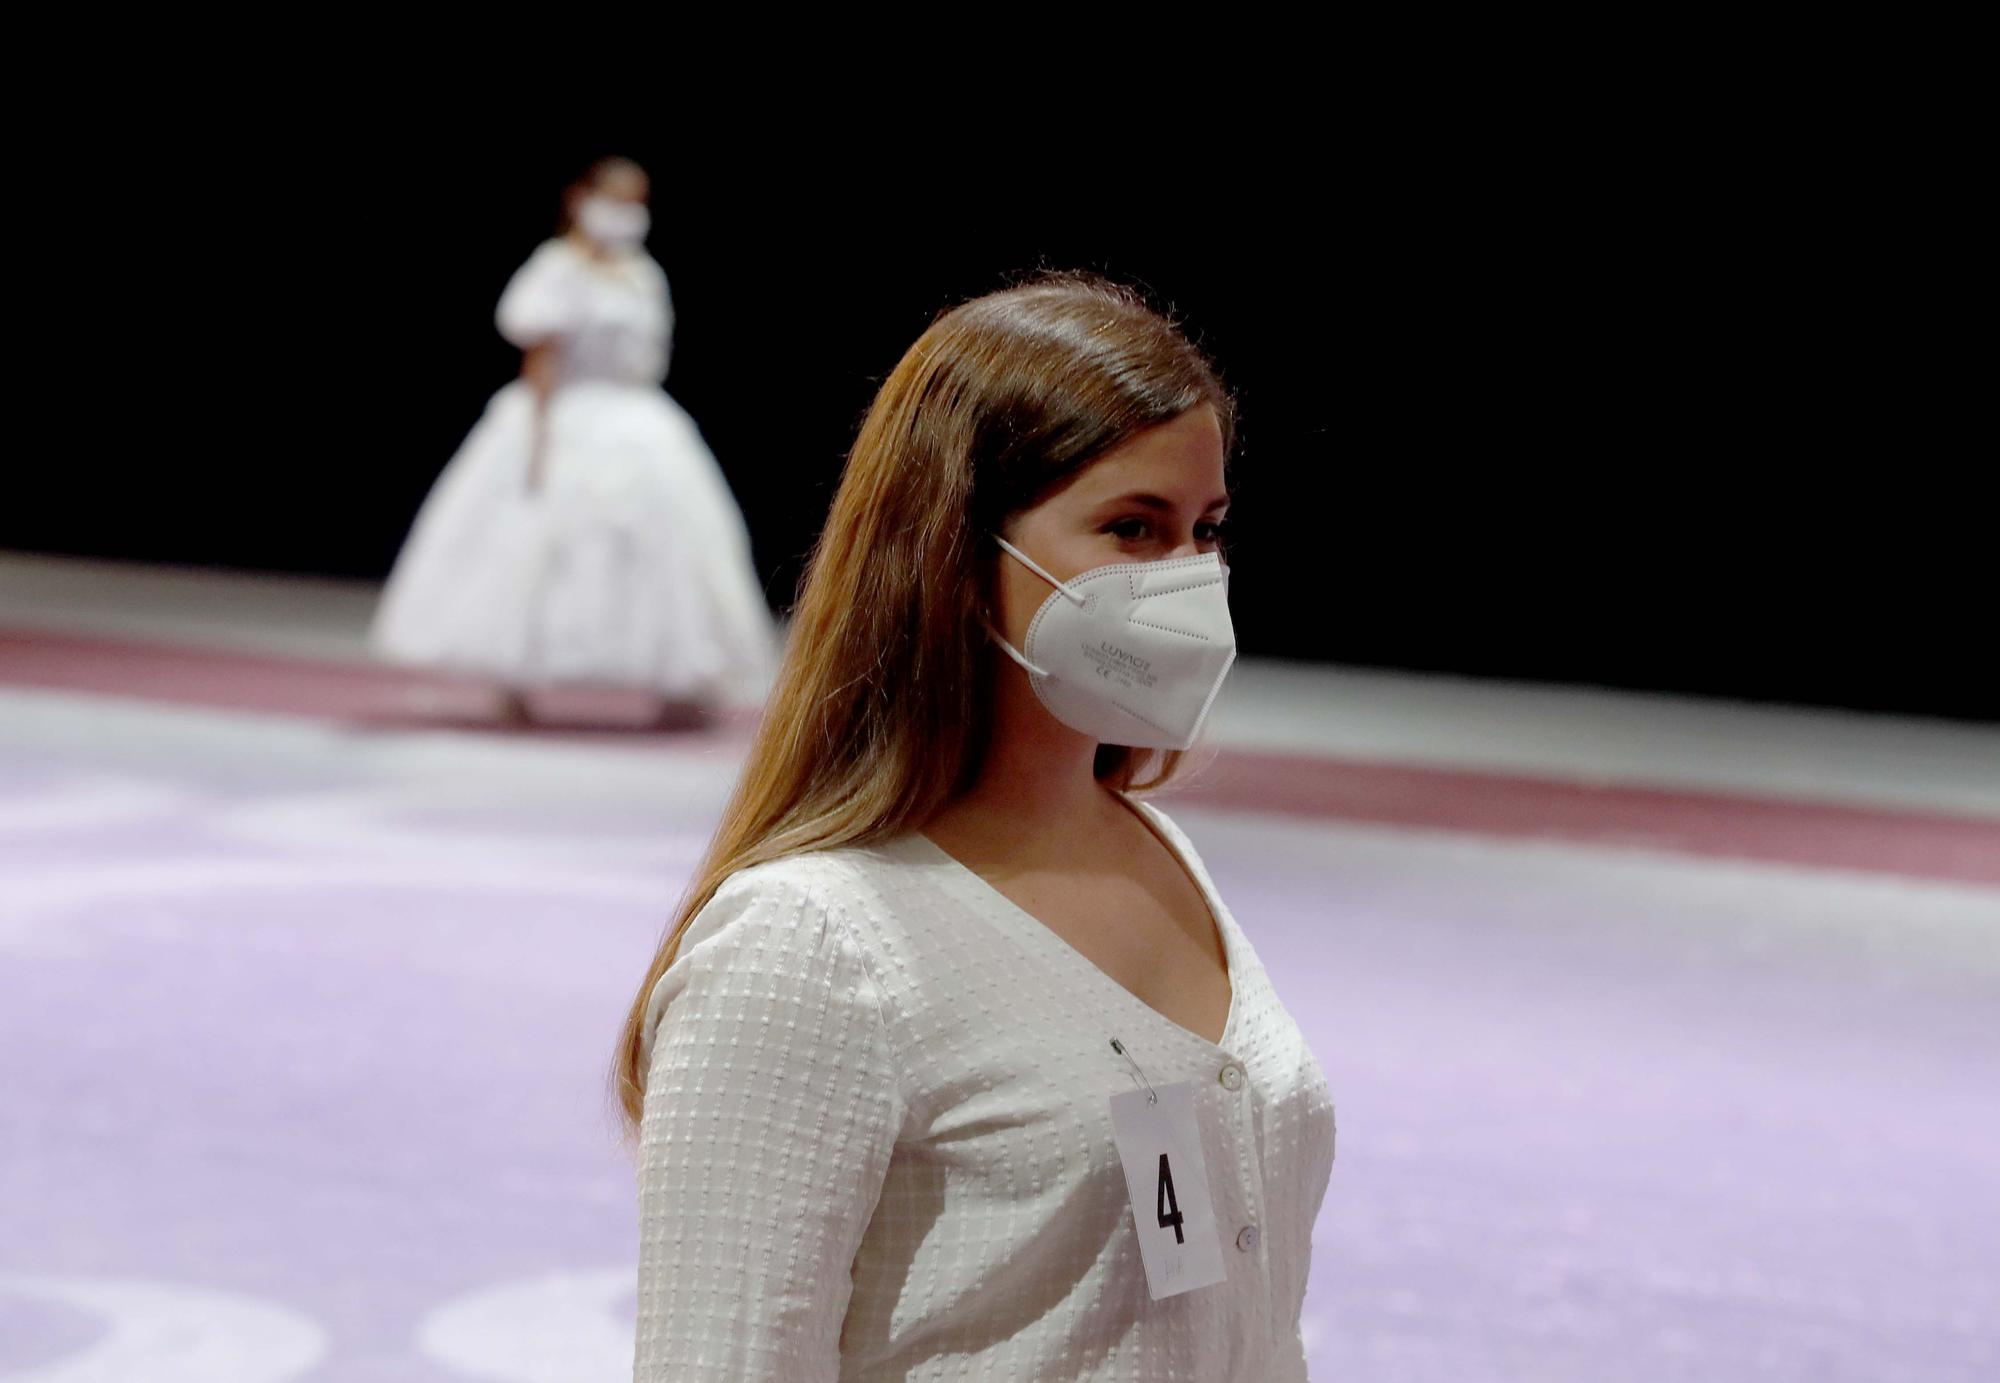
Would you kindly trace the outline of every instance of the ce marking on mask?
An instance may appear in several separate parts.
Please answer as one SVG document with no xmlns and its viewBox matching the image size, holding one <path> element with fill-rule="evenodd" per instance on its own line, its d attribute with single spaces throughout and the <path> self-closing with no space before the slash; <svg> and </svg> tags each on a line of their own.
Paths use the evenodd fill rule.
<svg viewBox="0 0 2000 1383">
<path fill-rule="evenodd" d="M 1133 654 L 1108 642 L 1101 642 L 1095 645 L 1087 643 L 1081 645 L 1082 652 L 1092 665 L 1092 669 L 1100 678 L 1134 688 L 1150 688 L 1156 684 L 1157 677 L 1151 670 L 1151 661 Z"/>
</svg>

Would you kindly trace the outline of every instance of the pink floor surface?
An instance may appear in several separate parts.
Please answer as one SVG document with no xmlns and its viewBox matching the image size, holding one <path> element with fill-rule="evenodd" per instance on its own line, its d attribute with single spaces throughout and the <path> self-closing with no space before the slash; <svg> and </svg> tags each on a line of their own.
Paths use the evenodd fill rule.
<svg viewBox="0 0 2000 1383">
<path fill-rule="evenodd" d="M 483 689 L 374 668 L 23 632 L 0 641 L 0 1378 L 87 1380 L 616 1380 L 629 1377 L 635 1244 L 632 1172 L 612 1143 L 600 1084 L 613 1028 L 726 788 L 743 725 L 669 734 L 482 730 Z M 1315 1378 L 1380 1381 L 1855 1380 L 1947 1383 L 2000 1377 L 2000 1123 L 1991 1068 L 2000 1026 L 2000 823 L 1980 816 L 1611 786 L 1395 764 L 1223 752 L 1167 808 L 1189 830 L 1327 1071 L 1340 1115 L 1340 1158 L 1316 1234 L 1305 1330 Z"/>
</svg>

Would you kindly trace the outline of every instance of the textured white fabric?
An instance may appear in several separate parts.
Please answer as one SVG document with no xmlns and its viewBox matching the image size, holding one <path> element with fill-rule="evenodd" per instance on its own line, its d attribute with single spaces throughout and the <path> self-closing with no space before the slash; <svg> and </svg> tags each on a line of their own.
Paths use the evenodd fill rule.
<svg viewBox="0 0 2000 1383">
<path fill-rule="evenodd" d="M 747 529 L 726 482 L 692 418 L 662 388 L 672 316 L 664 273 L 643 251 L 622 256 L 614 267 L 596 264 L 564 239 L 543 244 L 509 282 L 496 311 L 501 332 L 520 346 L 554 341 L 560 379 L 548 403 L 542 485 L 531 494 L 527 481 L 536 407 L 530 385 L 518 379 L 497 392 L 427 497 L 386 585 L 371 633 L 374 650 L 393 661 L 474 671 L 521 683 L 596 682 L 753 703 L 766 691 L 777 660 L 777 633 L 753 568 Z"/>
<path fill-rule="evenodd" d="M 541 244 L 507 284 L 496 310 L 496 323 L 503 337 L 523 349 L 553 338 L 561 342 L 561 374 L 565 380 L 595 379 L 638 384 L 658 384 L 665 380 L 674 318 L 667 280 L 658 263 L 641 250 L 620 253 L 610 264 L 594 261 L 567 239 L 555 238 Z"/>
<path fill-rule="evenodd" d="M 1299 1326 L 1314 1224 L 1333 1170 L 1335 1117 L 1326 1079 L 1184 834 L 1155 806 L 1134 801 L 1188 866 L 1222 929 L 1235 989 L 1223 1041 L 1213 1045 L 1153 1009 L 920 833 L 766 863 L 731 875 L 692 923 L 646 1014 L 648 1072 L 639 1162 L 638 1383 L 975 1379 L 1025 1383 L 1296 1383 L 1307 1378 Z M 1119 1037 L 1153 1084 L 1192 1080 L 1228 1281 L 1154 1302 L 1148 1292 L 1109 1114 L 1108 1097 L 1135 1086 L 1109 1038 Z"/>
</svg>

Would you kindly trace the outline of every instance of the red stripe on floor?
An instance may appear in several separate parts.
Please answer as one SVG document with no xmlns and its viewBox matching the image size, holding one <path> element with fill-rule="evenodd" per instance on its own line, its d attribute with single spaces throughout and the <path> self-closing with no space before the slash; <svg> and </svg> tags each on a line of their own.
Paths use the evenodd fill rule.
<svg viewBox="0 0 2000 1383">
<path fill-rule="evenodd" d="M 1730 793 L 1587 783 L 1538 776 L 1330 757 L 1221 750 L 1172 795 L 1192 805 L 1519 839 L 1540 839 L 2000 886 L 2000 820 L 1931 810 L 1842 805 Z M 38 631 L 0 630 L 0 684 L 49 690 L 105 694 L 216 708 L 304 716 L 384 728 L 507 729 L 491 718 L 491 688 L 484 683 L 386 666 Z M 567 726 L 524 732 L 571 740 L 635 731 Z M 734 718 L 719 733 L 736 738 L 745 726 Z M 656 738 L 685 743 L 685 732 Z"/>
<path fill-rule="evenodd" d="M 633 729 L 656 709 L 652 699 L 641 692 L 566 690 L 537 697 L 559 722 L 518 728 L 498 719 L 495 684 L 481 679 L 371 663 L 159 643 L 146 640 L 0 628 L 0 685 L 145 699 L 207 708 L 310 717 L 381 729 L 446 729 L 595 741 L 608 735 L 626 738 L 742 737 L 754 722 L 755 713 L 727 712 L 694 731 Z"/>
<path fill-rule="evenodd" d="M 1846 805 L 1705 791 L 1585 783 L 1519 774 L 1333 758 L 1221 751 L 1175 799 L 1198 805 L 1521 839 L 1539 839 L 1911 876 L 2000 887 L 2000 820 L 1929 810 Z"/>
</svg>

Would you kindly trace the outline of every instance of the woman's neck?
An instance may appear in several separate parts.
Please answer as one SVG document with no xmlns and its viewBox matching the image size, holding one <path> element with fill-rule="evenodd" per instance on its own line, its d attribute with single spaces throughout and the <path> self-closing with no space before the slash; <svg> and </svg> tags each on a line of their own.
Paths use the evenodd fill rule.
<svg viewBox="0 0 2000 1383">
<path fill-rule="evenodd" d="M 1108 814 L 1124 811 L 1093 774 L 1097 741 L 1058 722 L 1039 704 L 1023 673 L 1010 667 L 1002 669 L 996 690 L 992 726 L 976 783 L 938 815 L 945 830 L 970 827 L 986 838 L 1078 838 L 1097 833 Z"/>
<path fill-rule="evenodd" d="M 573 246 L 586 257 L 600 264 L 609 264 L 614 257 L 611 251 L 585 235 L 580 230 L 572 229 L 566 237 Z"/>
</svg>

